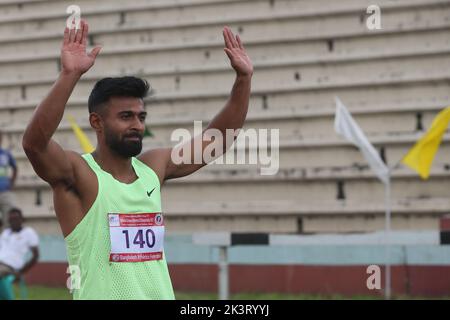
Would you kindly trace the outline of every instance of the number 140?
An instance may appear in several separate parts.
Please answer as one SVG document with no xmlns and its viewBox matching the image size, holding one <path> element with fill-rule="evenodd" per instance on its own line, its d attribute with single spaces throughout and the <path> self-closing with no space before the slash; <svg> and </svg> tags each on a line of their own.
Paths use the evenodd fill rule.
<svg viewBox="0 0 450 320">
<path fill-rule="evenodd" d="M 144 249 L 144 245 L 146 245 L 150 248 L 152 248 L 155 244 L 155 235 L 153 231 L 154 230 L 148 229 L 146 230 L 145 235 L 145 240 L 144 237 L 144 231 L 141 229 L 139 229 L 136 234 L 136 235 L 133 240 L 133 244 L 141 246 L 139 247 Z M 130 249 L 130 241 L 129 234 L 128 230 L 124 230 L 121 232 L 125 235 L 126 247 Z"/>
</svg>

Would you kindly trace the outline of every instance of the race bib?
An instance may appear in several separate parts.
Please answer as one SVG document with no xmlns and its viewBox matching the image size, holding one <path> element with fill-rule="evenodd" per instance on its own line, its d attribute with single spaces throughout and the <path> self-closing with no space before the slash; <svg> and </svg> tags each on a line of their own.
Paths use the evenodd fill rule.
<svg viewBox="0 0 450 320">
<path fill-rule="evenodd" d="M 111 245 L 110 262 L 141 262 L 155 260 L 161 260 L 163 255 L 164 223 L 162 213 L 117 214 L 112 212 L 108 216 Z"/>
</svg>

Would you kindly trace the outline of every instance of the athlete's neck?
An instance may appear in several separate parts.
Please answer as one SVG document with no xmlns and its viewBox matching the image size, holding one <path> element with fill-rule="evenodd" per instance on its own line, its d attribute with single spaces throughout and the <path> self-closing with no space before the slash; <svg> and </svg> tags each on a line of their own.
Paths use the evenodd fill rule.
<svg viewBox="0 0 450 320">
<path fill-rule="evenodd" d="M 107 148 L 101 148 L 99 145 L 96 150 L 92 154 L 94 159 L 103 171 L 110 173 L 115 179 L 120 181 L 124 183 L 131 183 L 138 178 L 132 166 L 131 158 L 124 158 L 117 155 Z"/>
</svg>

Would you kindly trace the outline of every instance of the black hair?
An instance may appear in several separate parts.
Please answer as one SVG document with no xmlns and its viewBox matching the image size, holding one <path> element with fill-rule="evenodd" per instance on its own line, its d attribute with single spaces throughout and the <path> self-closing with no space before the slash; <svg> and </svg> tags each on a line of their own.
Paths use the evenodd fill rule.
<svg viewBox="0 0 450 320">
<path fill-rule="evenodd" d="M 115 77 L 113 78 L 109 77 L 99 80 L 94 86 L 90 94 L 88 101 L 88 107 L 89 113 L 95 112 L 99 112 L 102 106 L 112 97 L 134 97 L 142 99 L 146 97 L 149 91 L 150 87 L 147 81 L 143 79 L 131 76 L 126 76 L 122 77 Z"/>
<path fill-rule="evenodd" d="M 13 208 L 9 209 L 8 214 L 15 213 L 17 213 L 23 218 L 22 210 L 16 207 L 11 207 Z"/>
</svg>

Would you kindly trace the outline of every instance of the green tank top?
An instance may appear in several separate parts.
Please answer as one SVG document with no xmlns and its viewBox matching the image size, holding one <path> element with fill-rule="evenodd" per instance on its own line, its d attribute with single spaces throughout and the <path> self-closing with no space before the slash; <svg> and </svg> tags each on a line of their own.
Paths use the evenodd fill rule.
<svg viewBox="0 0 450 320">
<path fill-rule="evenodd" d="M 98 182 L 98 194 L 92 206 L 82 220 L 69 235 L 65 238 L 71 275 L 71 282 L 74 287 L 73 292 L 74 299 L 157 299 L 171 300 L 175 298 L 164 252 L 160 260 L 140 262 L 110 262 L 111 244 L 108 217 L 108 213 L 139 213 L 162 212 L 161 207 L 160 186 L 158 177 L 154 171 L 136 158 L 132 157 L 132 166 L 139 179 L 128 185 L 115 179 L 112 175 L 101 169 L 90 153 L 82 156 L 90 167 L 96 174 Z"/>
</svg>

